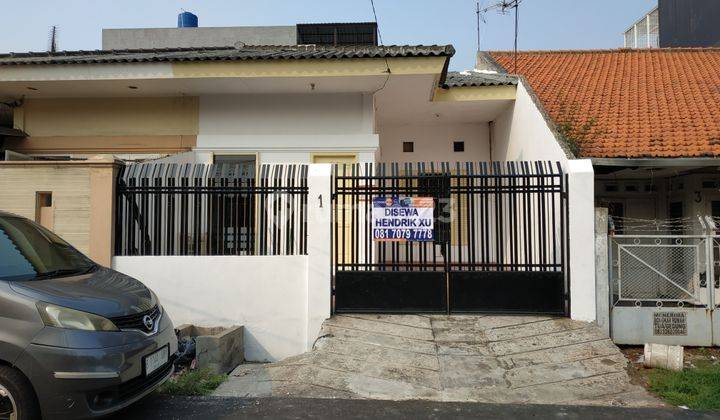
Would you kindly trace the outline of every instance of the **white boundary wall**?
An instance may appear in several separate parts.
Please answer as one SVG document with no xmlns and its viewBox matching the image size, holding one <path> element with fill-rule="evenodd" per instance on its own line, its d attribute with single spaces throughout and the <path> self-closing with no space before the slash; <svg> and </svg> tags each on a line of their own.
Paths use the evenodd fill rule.
<svg viewBox="0 0 720 420">
<path fill-rule="evenodd" d="M 568 192 L 569 196 L 570 269 L 571 318 L 584 321 L 596 321 L 595 251 L 594 246 L 594 173 L 590 159 L 569 159 L 559 143 L 537 105 L 521 80 L 518 85 L 515 104 L 496 119 L 492 148 L 491 159 L 503 161 L 542 160 L 559 161 L 569 178 Z"/>
<path fill-rule="evenodd" d="M 176 325 L 188 323 L 204 326 L 244 325 L 245 359 L 249 361 L 275 361 L 310 350 L 319 333 L 323 321 L 330 316 L 330 210 L 331 206 L 330 187 L 331 164 L 314 164 L 309 166 L 308 183 L 308 255 L 288 256 L 168 256 L 114 257 L 112 265 L 114 269 L 138 279 L 155 291 L 165 309 Z"/>
<path fill-rule="evenodd" d="M 253 361 L 273 361 L 304 352 L 306 348 L 306 328 L 307 306 L 305 297 L 307 293 L 307 256 L 146 256 L 142 257 L 114 257 L 113 268 L 140 280 L 157 294 L 161 303 L 176 325 L 187 323 L 204 326 L 221 326 L 244 325 L 245 359 Z"/>
</svg>

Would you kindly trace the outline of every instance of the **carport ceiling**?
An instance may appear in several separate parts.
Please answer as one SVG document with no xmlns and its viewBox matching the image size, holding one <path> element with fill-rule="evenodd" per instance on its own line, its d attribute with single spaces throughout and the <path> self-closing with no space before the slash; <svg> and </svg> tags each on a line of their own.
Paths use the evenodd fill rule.
<svg viewBox="0 0 720 420">
<path fill-rule="evenodd" d="M 375 101 L 376 107 L 376 121 L 378 125 L 423 124 L 450 123 L 473 123 L 493 121 L 512 104 L 513 100 L 487 100 L 461 101 L 432 101 L 433 93 L 437 85 L 437 80 L 431 75 L 416 75 L 403 77 L 390 77 L 385 87 L 377 92 Z"/>
<path fill-rule="evenodd" d="M 9 98 L 25 97 L 30 98 L 89 97 L 149 97 L 186 95 L 190 96 L 224 94 L 326 93 L 353 92 L 363 93 L 372 92 L 380 88 L 385 80 L 385 75 L 373 76 L 303 77 L 261 77 L 243 78 L 239 77 L 217 78 L 188 78 L 105 80 L 22 81 L 0 82 L 0 97 Z"/>
</svg>

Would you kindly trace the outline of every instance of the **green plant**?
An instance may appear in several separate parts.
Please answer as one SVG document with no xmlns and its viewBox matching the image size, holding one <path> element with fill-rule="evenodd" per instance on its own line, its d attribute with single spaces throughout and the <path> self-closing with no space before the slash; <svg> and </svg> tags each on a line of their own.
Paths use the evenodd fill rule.
<svg viewBox="0 0 720 420">
<path fill-rule="evenodd" d="M 555 114 L 555 119 L 556 130 L 571 151 L 576 156 L 581 156 L 585 145 L 588 140 L 593 140 L 602 136 L 606 133 L 598 127 L 598 117 L 590 116 L 581 116 L 579 108 L 577 104 L 565 102 L 561 102 Z"/>
<path fill-rule="evenodd" d="M 678 372 L 660 369 L 653 369 L 649 375 L 649 388 L 668 403 L 678 406 L 686 406 L 692 409 L 705 410 L 720 410 L 720 365 L 705 365 L 700 367 L 683 370 Z"/>
<path fill-rule="evenodd" d="M 697 354 L 705 358 L 708 358 L 712 353 L 709 348 L 704 347 L 700 347 L 696 349 Z"/>
<path fill-rule="evenodd" d="M 215 374 L 208 369 L 199 369 L 197 370 L 186 370 L 176 375 L 162 385 L 158 391 L 163 394 L 171 395 L 194 396 L 201 396 L 208 395 L 218 387 L 226 379 L 227 375 Z"/>
</svg>

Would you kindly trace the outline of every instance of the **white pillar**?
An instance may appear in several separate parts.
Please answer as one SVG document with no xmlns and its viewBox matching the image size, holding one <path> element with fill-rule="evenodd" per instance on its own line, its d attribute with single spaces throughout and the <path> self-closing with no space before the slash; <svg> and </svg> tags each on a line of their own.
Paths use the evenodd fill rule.
<svg viewBox="0 0 720 420">
<path fill-rule="evenodd" d="M 596 321 L 596 304 L 594 230 L 595 223 L 594 206 L 594 175 L 591 160 L 584 159 L 582 160 L 569 160 L 567 166 L 569 181 L 568 185 L 569 203 L 569 246 L 571 318 L 583 321 Z"/>
<path fill-rule="evenodd" d="M 608 208 L 595 208 L 595 244 L 596 288 L 596 322 L 609 337 L 610 331 L 610 301 L 609 278 L 608 243 Z"/>
<path fill-rule="evenodd" d="M 640 48 L 638 47 L 637 36 L 638 32 L 637 31 L 637 23 L 633 25 L 634 35 L 634 41 L 632 49 L 633 48 Z"/>
<path fill-rule="evenodd" d="M 310 164 L 308 175 L 308 215 L 307 242 L 308 246 L 307 289 L 307 328 L 306 332 L 307 342 L 306 350 L 311 350 L 313 344 L 318 336 L 323 321 L 330 317 L 331 307 L 331 227 L 330 223 L 331 211 L 331 164 Z"/>
</svg>

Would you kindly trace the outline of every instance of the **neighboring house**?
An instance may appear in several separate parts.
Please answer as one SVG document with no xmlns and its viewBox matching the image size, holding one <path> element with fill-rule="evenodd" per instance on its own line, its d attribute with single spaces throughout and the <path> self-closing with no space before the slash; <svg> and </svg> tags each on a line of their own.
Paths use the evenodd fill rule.
<svg viewBox="0 0 720 420">
<path fill-rule="evenodd" d="M 504 305 L 523 304 L 522 311 L 564 314 L 580 320 L 596 320 L 593 250 L 587 240 L 593 229 L 593 174 L 589 161 L 576 160 L 545 119 L 528 84 L 514 76 L 482 71 L 448 72 L 453 46 L 377 46 L 372 25 L 355 24 L 330 26 L 332 36 L 326 38 L 324 25 L 295 27 L 297 43 L 315 35 L 315 45 L 251 45 L 231 34 L 232 45 L 118 49 L 48 53 L 13 53 L 0 55 L 0 100 L 13 109 L 13 131 L 27 136 L 5 138 L 3 147 L 9 160 L 0 164 L 0 208 L 32 218 L 54 215 L 54 229 L 101 262 L 140 277 L 156 290 L 178 322 L 241 323 L 246 327 L 246 357 L 251 360 L 271 360 L 302 352 L 312 345 L 321 321 L 329 315 L 331 279 L 339 260 L 354 255 L 356 263 L 395 264 L 376 273 L 407 271 L 421 257 L 423 282 L 432 274 L 432 297 L 447 304 L 445 269 L 469 278 L 479 273 L 495 278 L 499 287 L 482 291 L 474 281 L 464 283 L 476 294 L 501 293 Z M 425 251 L 412 253 L 411 247 L 376 243 L 363 233 L 372 196 L 392 195 L 417 184 L 403 194 L 436 196 L 443 190 L 453 219 L 444 242 L 411 245 Z M 339 188 L 328 166 L 309 163 L 386 163 L 389 173 L 355 173 L 343 200 L 354 200 L 356 212 L 337 211 Z M 191 164 L 231 164 L 197 175 L 198 166 L 133 166 L 114 184 L 119 161 Z M 122 47 L 123 34 L 139 42 L 130 31 L 114 33 L 113 48 Z M 382 257 L 357 258 L 359 247 L 371 254 L 382 248 Z M 264 32 L 276 36 L 278 31 L 257 29 L 258 43 L 265 43 Z M 198 28 L 162 30 L 168 37 Z M 551 293 L 548 302 L 539 302 L 537 291 Z M 347 45 L 341 33 L 365 44 Z M 335 209 L 335 231 L 331 232 L 330 209 Z M 554 288 L 539 287 L 541 281 L 553 281 Z M 202 28 L 213 44 L 214 37 L 211 28 Z M 493 310 L 507 313 L 509 306 L 496 305 Z M 448 162 L 450 170 L 429 163 Z M 103 175 L 91 178 L 99 164 Z M 104 230 L 90 228 L 104 220 Z M 469 308 L 477 301 L 468 293 Z M 518 291 L 518 279 L 528 283 Z M 503 164 L 480 166 L 490 160 Z"/>
<path fill-rule="evenodd" d="M 3 150 L 4 142 L 6 138 L 22 138 L 27 136 L 27 134 L 14 128 L 14 123 L 13 118 L 14 114 L 12 106 L 17 105 L 11 102 L 10 103 L 0 102 L 0 150 Z"/>
<path fill-rule="evenodd" d="M 102 50 L 133 49 L 189 48 L 211 48 L 224 46 L 255 45 L 289 46 L 296 45 L 330 45 L 334 46 L 351 45 L 378 45 L 377 24 L 373 22 L 303 24 L 279 26 L 200 27 L 194 22 L 195 26 L 181 26 L 182 17 L 189 15 L 191 20 L 195 16 L 186 12 L 179 15 L 179 28 L 142 28 L 102 29 Z"/>
<path fill-rule="evenodd" d="M 654 49 L 650 50 L 611 50 L 519 52 L 517 61 L 518 71 L 531 85 L 554 125 L 576 156 L 592 160 L 596 178 L 596 205 L 609 207 L 611 215 L 641 219 L 664 219 L 703 216 L 720 217 L 720 53 L 720 49 Z M 482 56 L 481 64 L 489 59 L 504 69 L 513 69 L 513 54 L 509 52 L 493 52 Z"/>
<path fill-rule="evenodd" d="M 720 3 L 715 0 L 659 0 L 658 5 L 628 28 L 623 35 L 625 48 L 643 48 L 716 47 L 720 46 Z"/>
<path fill-rule="evenodd" d="M 533 88 L 555 131 L 576 157 L 592 159 L 595 176 L 595 202 L 597 207 L 606 208 L 610 217 L 609 236 L 602 209 L 598 210 L 596 248 L 599 285 L 609 278 L 609 288 L 610 302 L 598 303 L 599 313 L 610 313 L 611 334 L 617 344 L 660 343 L 699 346 L 720 345 L 720 200 L 720 48 L 697 48 L 693 49 L 670 49 L 520 52 L 517 57 L 517 73 Z M 515 68 L 515 55 L 506 51 L 480 55 L 479 65 L 500 70 Z"/>
</svg>

